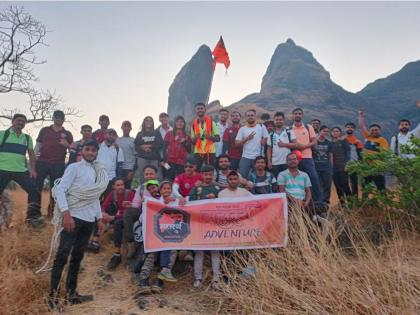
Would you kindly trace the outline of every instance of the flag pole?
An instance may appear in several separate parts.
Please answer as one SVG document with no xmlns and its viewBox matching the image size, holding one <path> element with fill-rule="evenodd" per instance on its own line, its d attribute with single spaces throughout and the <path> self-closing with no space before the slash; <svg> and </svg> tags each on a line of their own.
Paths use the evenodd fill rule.
<svg viewBox="0 0 420 315">
<path fill-rule="evenodd" d="M 212 60 L 212 71 L 210 83 L 208 92 L 205 104 L 206 104 L 207 107 L 209 100 L 211 92 L 213 80 L 216 66 L 216 64 L 213 58 L 212 57 L 213 62 Z"/>
</svg>

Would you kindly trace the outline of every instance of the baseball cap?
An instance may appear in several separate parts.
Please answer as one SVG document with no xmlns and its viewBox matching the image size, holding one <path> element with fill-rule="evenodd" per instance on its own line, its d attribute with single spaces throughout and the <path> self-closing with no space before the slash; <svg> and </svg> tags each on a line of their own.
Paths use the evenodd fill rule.
<svg viewBox="0 0 420 315">
<path fill-rule="evenodd" d="M 153 179 L 149 180 L 145 183 L 146 190 L 149 186 L 150 186 L 154 185 L 159 187 L 159 182 L 157 180 Z"/>
</svg>

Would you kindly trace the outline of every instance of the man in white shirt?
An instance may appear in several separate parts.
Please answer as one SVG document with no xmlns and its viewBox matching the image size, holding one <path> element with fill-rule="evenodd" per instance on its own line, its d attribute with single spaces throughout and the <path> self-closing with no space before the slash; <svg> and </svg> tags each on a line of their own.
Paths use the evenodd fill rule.
<svg viewBox="0 0 420 315">
<path fill-rule="evenodd" d="M 416 134 L 420 133 L 420 129 L 419 126 L 415 129 L 412 131 L 410 131 L 410 125 L 411 127 L 410 121 L 406 119 L 402 119 L 399 123 L 399 133 L 391 138 L 390 147 L 391 151 L 397 155 L 402 157 L 409 158 L 415 158 L 415 154 L 409 154 L 401 153 L 401 145 L 411 145 L 411 141 L 410 141 L 412 137 L 417 137 Z"/>
<path fill-rule="evenodd" d="M 252 194 L 246 189 L 239 187 L 240 179 L 240 175 L 237 171 L 232 170 L 228 173 L 227 177 L 228 187 L 221 191 L 218 196 L 220 198 L 244 197 L 248 196 L 252 196 Z"/>
<path fill-rule="evenodd" d="M 290 129 L 290 130 L 284 127 L 285 115 L 281 112 L 277 112 L 274 116 L 275 129 L 271 137 L 272 147 L 272 166 L 271 171 L 274 177 L 277 178 L 278 174 L 283 171 L 287 169 L 287 156 L 291 151 L 291 149 L 297 149 L 296 141 L 296 137 L 294 131 Z"/>
<path fill-rule="evenodd" d="M 249 109 L 246 113 L 247 124 L 239 129 L 238 133 L 235 140 L 236 145 L 243 147 L 242 156 L 239 165 L 239 171 L 243 178 L 247 178 L 250 170 L 254 167 L 256 157 L 264 155 L 265 150 L 265 146 L 268 146 L 267 151 L 267 164 L 271 166 L 271 141 L 266 127 L 262 124 L 256 124 L 256 111 L 253 109 Z"/>
<path fill-rule="evenodd" d="M 120 149 L 116 142 L 118 136 L 116 131 L 113 129 L 107 129 L 104 142 L 100 143 L 97 159 L 100 162 L 104 165 L 108 175 L 109 184 L 107 188 L 102 197 L 106 197 L 112 188 L 111 182 L 114 177 L 120 176 L 122 167 L 122 163 L 124 162 L 124 155 L 123 150 Z"/>
<path fill-rule="evenodd" d="M 90 139 L 84 143 L 82 150 L 82 161 L 71 164 L 67 167 L 59 184 L 55 187 L 54 192 L 59 210 L 63 215 L 63 229 L 60 235 L 60 244 L 56 254 L 51 273 L 51 289 L 48 301 L 49 308 L 53 311 L 59 311 L 62 309 L 58 302 L 58 290 L 62 273 L 71 253 L 66 284 L 68 302 L 71 304 L 79 304 L 94 299 L 91 295 L 84 296 L 77 293 L 77 280 L 81 262 L 96 220 L 99 230 L 99 234 L 103 232 L 104 228 L 99 200 L 100 191 L 83 201 L 68 199 L 70 189 L 78 189 L 82 191 L 86 191 L 96 183 L 97 173 L 101 171 L 98 165 L 99 171 L 95 168 L 94 162 L 96 158 L 99 146 L 96 140 Z"/>
<path fill-rule="evenodd" d="M 216 123 L 217 129 L 218 127 L 218 132 L 220 136 L 220 140 L 216 144 L 216 158 L 223 154 L 223 136 L 225 131 L 228 127 L 228 122 L 227 124 L 229 113 L 228 109 L 223 108 L 219 110 L 219 122 Z"/>
</svg>

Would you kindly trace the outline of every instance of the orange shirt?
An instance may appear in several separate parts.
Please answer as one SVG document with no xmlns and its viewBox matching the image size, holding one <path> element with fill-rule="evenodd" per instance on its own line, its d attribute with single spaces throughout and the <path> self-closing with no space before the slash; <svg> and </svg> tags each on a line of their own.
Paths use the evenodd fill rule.
<svg viewBox="0 0 420 315">
<path fill-rule="evenodd" d="M 388 149 L 389 147 L 388 141 L 385 138 L 381 137 L 371 137 L 367 131 L 362 131 L 362 134 L 365 139 L 364 147 L 363 151 L 367 153 L 372 153 L 379 152 L 381 147 L 383 149 Z"/>
<path fill-rule="evenodd" d="M 296 142 L 300 144 L 306 145 L 310 143 L 310 139 L 316 137 L 316 134 L 312 126 L 303 124 L 299 127 L 297 127 L 294 123 L 292 127 L 292 128 L 296 136 Z M 303 150 L 302 151 L 302 158 L 312 158 L 312 148 L 308 148 Z"/>
</svg>

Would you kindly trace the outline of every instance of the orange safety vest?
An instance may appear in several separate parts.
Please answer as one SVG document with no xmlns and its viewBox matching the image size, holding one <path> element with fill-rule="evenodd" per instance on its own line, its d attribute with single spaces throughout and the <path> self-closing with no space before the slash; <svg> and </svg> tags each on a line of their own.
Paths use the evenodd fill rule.
<svg viewBox="0 0 420 315">
<path fill-rule="evenodd" d="M 194 121 L 193 126 L 194 133 L 196 136 L 199 135 L 198 139 L 196 141 L 195 145 L 199 150 L 202 149 L 202 135 L 200 132 L 200 122 L 198 118 L 197 117 Z M 205 116 L 204 120 L 205 126 L 204 132 L 203 136 L 211 136 L 212 132 L 212 120 L 210 116 Z M 204 154 L 210 154 L 211 152 L 211 148 L 214 142 L 210 140 L 206 139 L 205 140 Z"/>
</svg>

